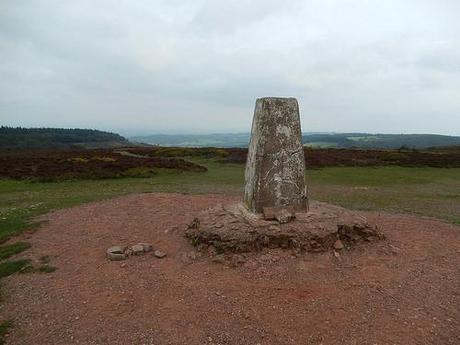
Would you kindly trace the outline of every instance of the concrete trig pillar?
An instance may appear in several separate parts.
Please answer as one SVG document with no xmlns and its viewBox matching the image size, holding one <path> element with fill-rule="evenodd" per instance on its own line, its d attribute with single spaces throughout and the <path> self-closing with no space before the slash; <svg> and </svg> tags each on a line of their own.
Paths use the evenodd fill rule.
<svg viewBox="0 0 460 345">
<path fill-rule="evenodd" d="M 249 210 L 256 213 L 262 213 L 264 207 L 278 207 L 282 206 L 291 207 L 296 211 L 306 212 L 308 207 L 305 182 L 305 160 L 302 142 L 300 119 L 298 104 L 296 98 L 282 98 L 269 97 L 257 99 L 255 108 L 245 174 L 245 180 L 244 201 Z"/>
</svg>

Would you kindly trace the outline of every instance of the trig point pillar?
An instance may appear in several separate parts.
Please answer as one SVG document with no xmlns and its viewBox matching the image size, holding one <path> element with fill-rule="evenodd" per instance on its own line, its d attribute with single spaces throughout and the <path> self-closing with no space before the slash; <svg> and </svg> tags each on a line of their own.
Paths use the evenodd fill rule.
<svg viewBox="0 0 460 345">
<path fill-rule="evenodd" d="M 256 213 L 262 213 L 264 207 L 292 207 L 295 211 L 306 212 L 308 207 L 305 183 L 305 158 L 302 143 L 300 119 L 298 104 L 296 98 L 282 98 L 269 97 L 257 99 L 255 109 L 245 174 L 245 180 L 244 201 L 249 210 Z"/>
</svg>

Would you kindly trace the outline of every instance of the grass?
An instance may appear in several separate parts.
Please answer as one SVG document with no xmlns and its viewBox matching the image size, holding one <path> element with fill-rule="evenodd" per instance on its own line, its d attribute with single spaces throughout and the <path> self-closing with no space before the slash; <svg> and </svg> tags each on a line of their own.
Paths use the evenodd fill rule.
<svg viewBox="0 0 460 345">
<path fill-rule="evenodd" d="M 29 248 L 30 248 L 30 244 L 26 242 L 17 242 L 8 245 L 0 246 L 0 260 L 3 260 L 21 252 Z"/>
<path fill-rule="evenodd" d="M 307 175 L 307 181 L 314 199 L 341 205 L 348 208 L 366 210 L 386 211 L 400 213 L 411 213 L 423 216 L 429 216 L 460 224 L 460 168 L 410 168 L 393 166 L 391 167 L 354 167 L 332 168 L 310 171 Z"/>
<path fill-rule="evenodd" d="M 54 272 L 57 268 L 53 266 L 47 265 L 43 265 L 36 269 L 37 272 L 44 273 L 50 273 Z"/>
<path fill-rule="evenodd" d="M 38 225 L 32 221 L 33 217 L 44 213 L 51 209 L 65 208 L 87 202 L 100 200 L 131 193 L 148 192 L 215 193 L 240 191 L 242 187 L 242 167 L 228 164 L 222 166 L 218 163 L 210 162 L 206 164 L 210 170 L 204 173 L 182 173 L 161 171 L 158 175 L 148 178 L 126 178 L 95 180 L 76 180 L 46 183 L 8 180 L 0 180 L 0 243 L 30 227 Z"/>
<path fill-rule="evenodd" d="M 32 218 L 53 209 L 65 208 L 87 202 L 100 200 L 131 193 L 150 192 L 173 192 L 197 194 L 212 193 L 241 194 L 244 180 L 244 166 L 233 164 L 222 164 L 207 160 L 196 161 L 206 166 L 209 171 L 202 173 L 161 172 L 155 176 L 147 178 L 127 178 L 96 180 L 78 180 L 46 183 L 5 180 L 0 180 L 0 243 L 24 230 L 36 225 Z M 407 212 L 436 217 L 460 224 L 460 168 L 410 168 L 394 166 L 390 167 L 336 167 L 307 171 L 307 181 L 312 198 L 323 201 L 335 203 L 350 208 L 370 210 L 383 210 L 397 212 Z"/>
<path fill-rule="evenodd" d="M 21 260 L 2 262 L 0 264 L 0 278 L 6 277 L 23 269 L 30 266 L 30 260 L 26 259 L 19 259 Z"/>
</svg>

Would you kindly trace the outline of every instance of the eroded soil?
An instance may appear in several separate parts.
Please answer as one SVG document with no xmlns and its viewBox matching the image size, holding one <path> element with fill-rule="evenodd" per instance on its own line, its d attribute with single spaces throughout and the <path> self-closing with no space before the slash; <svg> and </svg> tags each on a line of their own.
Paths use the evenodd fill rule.
<svg viewBox="0 0 460 345">
<path fill-rule="evenodd" d="M 358 344 L 460 344 L 460 227 L 432 219 L 401 215 L 362 213 L 385 234 L 386 240 L 360 246 L 350 251 L 342 251 L 338 257 L 331 252 L 296 256 L 289 250 L 265 250 L 259 253 L 247 254 L 234 267 L 214 262 L 206 255 L 200 256 L 183 236 L 186 226 L 200 210 L 218 203 L 235 203 L 237 199 L 220 195 L 138 194 L 53 212 L 46 216 L 48 222 L 28 237 L 33 247 L 21 255 L 37 261 L 46 254 L 52 258 L 50 264 L 59 268 L 50 274 L 16 274 L 3 280 L 5 294 L 0 313 L 0 319 L 14 318 L 15 326 L 7 337 L 7 344 Z M 115 244 L 133 244 L 147 241 L 168 254 L 162 260 L 148 254 L 119 262 L 108 261 L 105 257 L 106 248 Z"/>
</svg>

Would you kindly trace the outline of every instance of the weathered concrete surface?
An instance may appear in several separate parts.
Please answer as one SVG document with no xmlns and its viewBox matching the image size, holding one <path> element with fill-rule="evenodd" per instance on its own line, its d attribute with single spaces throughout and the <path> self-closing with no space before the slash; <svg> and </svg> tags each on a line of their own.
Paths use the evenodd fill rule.
<svg viewBox="0 0 460 345">
<path fill-rule="evenodd" d="M 300 118 L 298 104 L 296 98 L 275 98 L 269 97 L 257 99 L 253 120 L 251 138 L 246 166 L 245 177 L 244 201 L 249 210 L 256 213 L 263 213 L 263 207 L 292 206 L 297 211 L 306 212 L 308 207 L 305 184 L 305 162 L 302 144 Z"/>
</svg>

